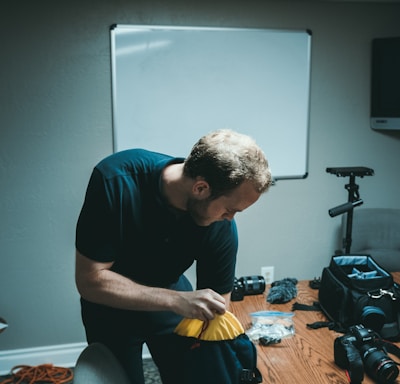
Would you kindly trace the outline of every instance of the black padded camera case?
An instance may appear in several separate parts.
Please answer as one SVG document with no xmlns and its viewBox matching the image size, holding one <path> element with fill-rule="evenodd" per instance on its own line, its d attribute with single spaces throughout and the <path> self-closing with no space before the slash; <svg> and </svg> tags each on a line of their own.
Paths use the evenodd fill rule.
<svg viewBox="0 0 400 384">
<path fill-rule="evenodd" d="M 398 285 L 394 283 L 392 275 L 384 269 L 369 255 L 357 255 L 341 255 L 333 256 L 328 267 L 323 269 L 319 291 L 319 305 L 328 318 L 345 330 L 354 325 L 361 324 L 378 332 L 381 337 L 390 340 L 398 340 L 400 335 L 398 316 L 399 302 L 400 298 Z"/>
</svg>

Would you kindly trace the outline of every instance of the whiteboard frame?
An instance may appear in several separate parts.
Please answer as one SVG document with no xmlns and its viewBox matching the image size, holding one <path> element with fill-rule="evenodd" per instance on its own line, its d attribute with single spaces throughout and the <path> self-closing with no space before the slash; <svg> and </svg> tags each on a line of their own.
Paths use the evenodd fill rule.
<svg viewBox="0 0 400 384">
<path fill-rule="evenodd" d="M 309 111 L 310 99 L 311 53 L 311 41 L 312 33 L 308 30 L 285 30 L 242 28 L 193 27 L 182 26 L 138 25 L 116 24 L 111 27 L 111 52 L 113 131 L 113 148 L 114 152 L 134 147 L 140 147 L 165 153 L 178 157 L 186 156 L 197 139 L 204 134 L 212 130 L 222 128 L 231 128 L 254 137 L 264 151 L 270 163 L 274 180 L 306 178 L 308 174 Z M 273 149 L 263 142 L 275 140 L 282 128 L 274 128 L 266 133 L 264 128 L 252 126 L 253 131 L 248 127 L 242 128 L 248 120 L 243 124 L 238 126 L 226 125 L 214 125 L 210 122 L 204 124 L 204 131 L 194 129 L 186 131 L 181 127 L 181 131 L 173 132 L 171 127 L 175 127 L 177 120 L 168 122 L 169 126 L 165 127 L 149 128 L 157 126 L 154 121 L 148 124 L 143 119 L 151 119 L 155 113 L 149 105 L 147 117 L 140 116 L 142 120 L 137 124 L 137 116 L 124 119 L 120 117 L 125 112 L 121 112 L 121 86 L 119 82 L 122 75 L 118 72 L 118 68 L 122 68 L 121 60 L 116 53 L 119 48 L 117 40 L 123 35 L 131 32 L 140 33 L 146 33 L 150 36 L 162 33 L 183 33 L 187 32 L 206 33 L 220 36 L 223 34 L 239 33 L 244 36 L 249 33 L 282 36 L 293 36 L 297 39 L 300 35 L 303 46 L 301 52 L 303 63 L 302 71 L 295 80 L 303 83 L 302 88 L 298 91 L 299 95 L 287 108 L 286 113 L 274 117 L 274 122 L 271 126 L 278 126 L 277 122 L 282 116 L 282 120 L 289 117 L 296 108 L 301 108 L 301 118 L 294 121 L 298 130 L 290 127 L 293 131 L 284 132 L 280 142 L 273 143 Z M 132 106 L 142 102 L 142 94 L 144 90 L 151 87 L 139 87 L 131 86 L 132 92 L 128 97 L 135 101 Z M 178 145 L 178 141 L 186 141 L 186 147 L 181 150 L 169 150 L 168 146 Z M 146 54 L 153 52 L 148 47 L 155 44 L 153 40 L 140 47 Z M 135 59 L 129 69 L 131 73 L 140 67 L 145 67 Z M 174 113 L 178 114 L 185 109 L 176 107 Z M 189 132 L 193 135 L 190 139 L 182 137 Z M 201 110 L 191 114 L 201 116 Z M 136 124 L 142 129 L 130 129 Z M 273 96 L 269 95 L 269 101 L 273 101 Z M 253 117 L 253 123 L 260 120 Z M 175 134 L 179 140 L 173 140 Z M 158 139 L 160 143 L 153 143 Z M 211 71 L 206 68 L 207 74 Z M 213 111 L 215 117 L 218 113 Z M 154 72 L 152 77 L 157 77 Z M 153 79 L 148 79 L 150 84 Z M 161 40 L 157 41 L 161 46 Z M 163 70 L 161 64 L 159 70 Z M 268 119 L 267 115 L 262 118 Z M 174 52 L 170 50 L 169 55 Z M 131 92 L 129 88 L 126 92 Z M 293 143 L 288 142 L 293 139 Z M 231 108 L 235 110 L 239 108 Z"/>
</svg>

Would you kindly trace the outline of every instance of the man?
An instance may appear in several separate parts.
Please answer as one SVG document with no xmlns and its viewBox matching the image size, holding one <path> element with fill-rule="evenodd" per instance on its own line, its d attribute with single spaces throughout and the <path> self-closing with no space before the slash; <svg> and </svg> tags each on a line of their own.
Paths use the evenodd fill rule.
<svg viewBox="0 0 400 384">
<path fill-rule="evenodd" d="M 176 352 L 168 337 L 182 318 L 196 318 L 204 321 L 226 312 L 233 284 L 238 243 L 234 215 L 252 205 L 271 185 L 271 174 L 263 152 L 250 137 L 228 130 L 220 130 L 202 137 L 195 145 L 186 160 L 140 149 L 127 150 L 109 156 L 96 166 L 89 182 L 84 203 L 77 223 L 76 240 L 76 284 L 81 295 L 82 315 L 88 342 L 100 342 L 106 345 L 120 361 L 134 384 L 143 384 L 142 347 L 145 341 L 165 383 L 178 383 L 176 368 L 171 362 Z M 195 292 L 183 273 L 196 261 L 197 286 Z"/>
</svg>

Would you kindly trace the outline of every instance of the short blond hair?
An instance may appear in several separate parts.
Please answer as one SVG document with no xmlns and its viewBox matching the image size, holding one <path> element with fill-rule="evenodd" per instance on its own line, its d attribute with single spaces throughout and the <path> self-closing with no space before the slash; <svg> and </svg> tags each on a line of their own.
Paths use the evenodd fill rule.
<svg viewBox="0 0 400 384">
<path fill-rule="evenodd" d="M 193 147 L 184 164 L 184 174 L 189 177 L 194 178 L 200 176 L 204 178 L 210 186 L 213 197 L 217 197 L 228 193 L 240 185 L 243 181 L 248 181 L 252 183 L 256 191 L 260 193 L 266 192 L 272 183 L 272 178 L 268 162 L 262 150 L 250 136 L 227 129 L 222 129 L 210 133 L 202 137 Z"/>
</svg>

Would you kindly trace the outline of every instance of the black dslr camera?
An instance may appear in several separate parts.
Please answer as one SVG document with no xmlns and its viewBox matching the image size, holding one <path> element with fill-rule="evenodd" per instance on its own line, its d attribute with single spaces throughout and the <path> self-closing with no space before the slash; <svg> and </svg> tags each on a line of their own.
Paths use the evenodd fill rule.
<svg viewBox="0 0 400 384">
<path fill-rule="evenodd" d="M 253 295 L 262 294 L 265 290 L 266 285 L 263 276 L 245 276 L 238 279 L 235 276 L 233 289 L 231 295 L 231 301 L 242 301 L 245 295 Z"/>
<path fill-rule="evenodd" d="M 349 328 L 349 333 L 343 336 L 337 338 L 334 342 L 334 356 L 335 362 L 339 367 L 348 371 L 352 383 L 356 384 L 361 382 L 363 379 L 364 370 L 370 377 L 380 383 L 393 383 L 396 379 L 399 373 L 396 363 L 387 356 L 385 345 L 391 344 L 381 340 L 378 334 L 371 330 L 366 328 L 362 325 L 357 325 Z"/>
</svg>

